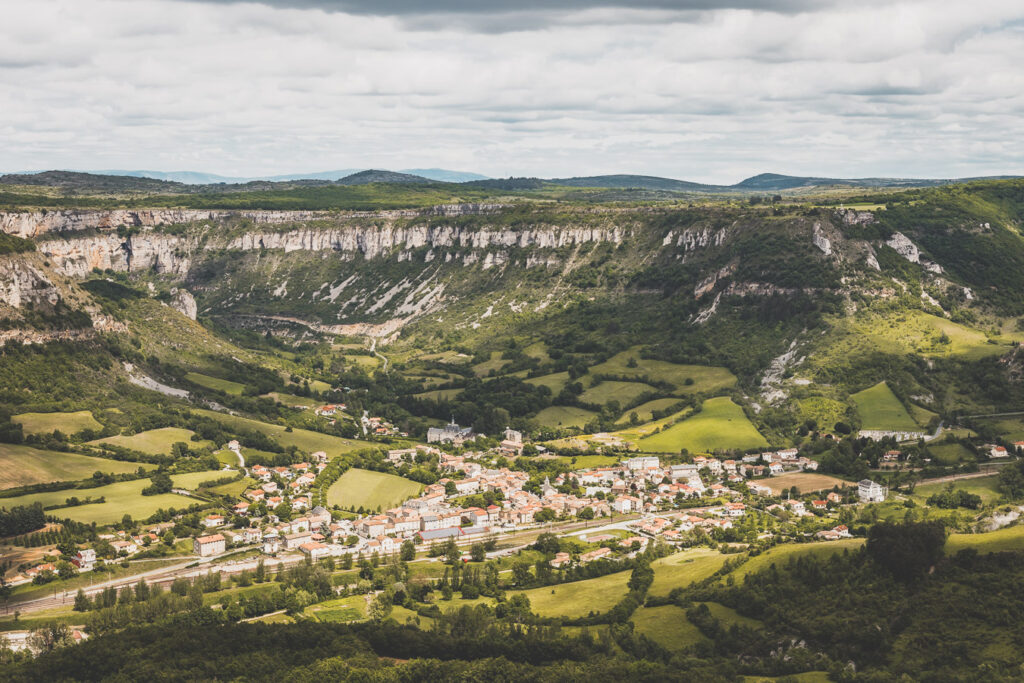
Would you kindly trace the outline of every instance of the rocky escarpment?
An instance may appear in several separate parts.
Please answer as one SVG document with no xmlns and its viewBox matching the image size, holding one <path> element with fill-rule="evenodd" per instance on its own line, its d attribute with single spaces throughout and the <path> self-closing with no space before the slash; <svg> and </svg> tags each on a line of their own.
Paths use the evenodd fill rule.
<svg viewBox="0 0 1024 683">
<path fill-rule="evenodd" d="M 223 221 L 230 218 L 240 218 L 259 224 L 278 224 L 354 218 L 379 218 L 383 220 L 429 216 L 452 217 L 481 214 L 500 210 L 504 206 L 499 204 L 459 204 L 437 206 L 424 209 L 375 212 L 351 212 L 343 213 L 320 211 L 242 211 L 171 209 L 120 210 L 75 210 L 0 212 L 0 231 L 24 238 L 33 238 L 55 233 L 95 230 L 101 231 L 125 227 L 149 228 L 170 225 L 198 223 L 206 221 Z"/>
<path fill-rule="evenodd" d="M 61 297 L 59 291 L 42 270 L 22 257 L 9 257 L 0 258 L 0 303 L 18 309 L 28 305 L 34 306 L 44 304 L 51 306 L 55 305 Z"/>
</svg>

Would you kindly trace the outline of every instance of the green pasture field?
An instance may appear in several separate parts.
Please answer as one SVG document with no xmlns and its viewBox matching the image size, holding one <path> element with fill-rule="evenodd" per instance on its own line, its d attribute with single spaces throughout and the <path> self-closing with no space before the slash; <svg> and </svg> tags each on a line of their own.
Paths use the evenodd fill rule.
<svg viewBox="0 0 1024 683">
<path fill-rule="evenodd" d="M 580 396 L 581 401 L 587 404 L 605 405 L 614 400 L 621 405 L 630 403 L 645 393 L 656 392 L 655 387 L 639 382 L 603 381 L 584 391 Z"/>
<path fill-rule="evenodd" d="M 355 595 L 347 597 L 335 599 L 309 606 L 305 609 L 304 614 L 312 617 L 322 622 L 331 623 L 358 621 L 365 619 L 367 615 L 366 599 L 364 595 Z"/>
<path fill-rule="evenodd" d="M 651 565 L 655 573 L 654 580 L 649 590 L 649 594 L 655 596 L 667 596 L 675 587 L 684 587 L 707 578 L 719 570 L 730 556 L 705 548 L 687 550 L 654 560 Z"/>
<path fill-rule="evenodd" d="M 421 400 L 442 401 L 449 401 L 454 399 L 463 392 L 463 389 L 455 388 L 450 389 L 441 389 L 428 391 L 413 395 L 415 396 L 413 397 Z"/>
<path fill-rule="evenodd" d="M 577 427 L 582 428 L 597 415 L 593 412 L 572 406 L 551 406 L 540 411 L 534 418 L 541 426 L 555 428 Z"/>
<path fill-rule="evenodd" d="M 21 425 L 24 434 L 50 434 L 57 429 L 66 435 L 74 434 L 86 429 L 101 430 L 102 426 L 93 416 L 90 411 L 79 411 L 75 412 L 27 413 L 11 416 L 11 422 Z"/>
<path fill-rule="evenodd" d="M 287 433 L 285 427 L 255 420 L 204 409 L 193 409 L 194 412 L 221 422 L 229 427 L 251 429 L 269 436 L 283 446 L 295 445 L 299 450 L 308 453 L 324 450 L 329 458 L 358 449 L 376 446 L 373 443 L 343 438 L 299 428 Z"/>
<path fill-rule="evenodd" d="M 948 537 L 944 552 L 951 555 L 963 549 L 974 549 L 981 553 L 1006 552 L 1018 552 L 1024 549 L 1024 526 L 1017 526 L 1007 527 L 991 532 L 972 534 L 952 534 Z"/>
<path fill-rule="evenodd" d="M 617 422 L 617 424 L 629 424 L 630 415 L 635 411 L 641 424 L 653 420 L 653 411 L 660 410 L 664 410 L 670 408 L 676 404 L 679 400 L 672 398 L 664 398 L 660 399 L 655 399 L 644 403 L 624 412 Z"/>
<path fill-rule="evenodd" d="M 733 625 L 755 629 L 759 629 L 763 628 L 763 623 L 759 620 L 741 615 L 735 610 L 719 603 L 711 602 L 700 603 L 706 605 L 712 615 L 721 622 L 724 626 L 729 627 Z"/>
<path fill-rule="evenodd" d="M 544 342 L 536 342 L 531 344 L 523 349 L 524 354 L 537 359 L 543 363 L 549 362 L 551 359 L 548 353 L 547 347 Z"/>
<path fill-rule="evenodd" d="M 194 372 L 190 372 L 185 375 L 186 379 L 194 383 L 216 391 L 220 391 L 230 395 L 241 396 L 246 385 L 240 383 Z"/>
<path fill-rule="evenodd" d="M 840 401 L 830 398 L 819 396 L 802 398 L 797 401 L 800 412 L 804 420 L 811 419 L 816 421 L 819 429 L 831 431 L 836 422 L 847 420 L 847 405 Z"/>
<path fill-rule="evenodd" d="M 850 396 L 853 401 L 861 418 L 863 429 L 892 430 L 921 431 L 921 426 L 910 415 L 906 409 L 884 381 Z"/>
<path fill-rule="evenodd" d="M 148 496 L 141 495 L 142 489 L 150 485 L 151 481 L 147 479 L 116 483 L 86 490 L 69 490 L 37 493 L 4 499 L 4 505 L 11 507 L 39 502 L 46 506 L 62 504 L 69 497 L 105 497 L 106 502 L 52 510 L 47 513 L 56 517 L 86 523 L 96 522 L 99 526 L 119 521 L 128 513 L 135 519 L 139 520 L 147 518 L 159 509 L 175 508 L 180 510 L 201 501 L 197 499 L 171 493 Z M 194 489 L 202 482 L 219 476 L 213 471 L 171 475 L 176 488 Z"/>
<path fill-rule="evenodd" d="M 303 406 L 309 409 L 313 409 L 323 404 L 315 398 L 303 397 L 291 394 L 276 392 L 271 392 L 262 397 L 270 398 L 277 402 L 290 407 Z"/>
<path fill-rule="evenodd" d="M 555 456 L 559 461 L 570 466 L 575 470 L 580 470 L 601 467 L 607 467 L 615 465 L 619 463 L 622 458 L 612 456 L 594 455 L 584 455 L 580 456 L 575 456 L 575 462 L 573 462 L 573 457 L 565 456 Z"/>
<path fill-rule="evenodd" d="M 558 395 L 569 381 L 569 375 L 567 371 L 566 371 L 525 379 L 524 382 L 536 386 L 545 386 L 550 389 L 553 395 Z"/>
<path fill-rule="evenodd" d="M 500 352 L 492 352 L 489 360 L 475 365 L 473 367 L 474 374 L 478 377 L 484 377 L 490 374 L 491 370 L 494 370 L 496 374 L 500 374 L 503 367 L 511 363 L 511 361 L 502 359 Z"/>
<path fill-rule="evenodd" d="M 549 617 L 559 616 L 573 618 L 585 616 L 591 612 L 603 612 L 617 604 L 626 594 L 630 571 L 623 571 L 591 579 L 522 591 L 529 599 L 532 611 L 540 616 Z"/>
<path fill-rule="evenodd" d="M 185 442 L 190 448 L 209 447 L 215 446 L 209 441 L 192 442 L 191 438 L 194 433 L 190 430 L 172 427 L 167 427 L 140 432 L 130 436 L 120 435 L 88 442 L 91 445 L 110 444 L 154 455 L 170 455 L 172 446 L 175 442 Z"/>
<path fill-rule="evenodd" d="M 635 633 L 647 636 L 666 649 L 673 651 L 681 650 L 710 640 L 695 626 L 687 619 L 686 610 L 675 605 L 664 605 L 656 607 L 642 607 L 636 610 L 630 620 L 634 625 Z"/>
<path fill-rule="evenodd" d="M 379 508 L 383 510 L 396 506 L 408 499 L 417 496 L 424 486 L 419 483 L 391 474 L 353 468 L 348 470 L 330 486 L 327 492 L 328 504 L 354 509 L 361 507 L 371 510 Z"/>
<path fill-rule="evenodd" d="M 805 543 L 793 543 L 776 546 L 752 558 L 729 573 L 737 582 L 741 582 L 746 575 L 758 572 L 768 568 L 773 563 L 780 568 L 787 564 L 789 559 L 804 555 L 827 556 L 833 553 L 841 553 L 847 549 L 851 551 L 860 547 L 865 543 L 863 538 L 851 538 L 834 541 Z"/>
<path fill-rule="evenodd" d="M 87 479 L 98 471 L 108 474 L 122 474 L 135 472 L 141 464 L 87 456 L 78 454 L 36 449 L 26 446 L 0 443 L 0 490 L 42 483 Z M 153 469 L 154 465 L 142 465 L 147 469 Z M 5 504 L 0 498 L 0 505 Z"/>
<path fill-rule="evenodd" d="M 1012 416 L 1000 418 L 992 418 L 980 420 L 981 423 L 990 427 L 998 434 L 1011 441 L 1015 441 L 1024 440 L 1024 415 L 1019 416 Z"/>
<path fill-rule="evenodd" d="M 665 361 L 644 359 L 640 357 L 640 346 L 617 354 L 608 360 L 590 368 L 590 375 L 608 374 L 618 376 L 639 378 L 646 377 L 671 383 L 675 386 L 675 394 L 685 394 L 701 392 L 706 393 L 714 393 L 735 385 L 737 378 L 727 368 L 697 365 L 685 365 Z M 631 358 L 636 360 L 636 367 L 630 369 L 628 365 Z M 687 384 L 688 379 L 693 380 L 691 384 Z"/>
<path fill-rule="evenodd" d="M 997 501 L 1002 495 L 998 487 L 999 478 L 997 474 L 990 476 L 959 480 L 952 482 L 955 490 L 962 490 L 981 497 L 984 505 Z M 914 496 L 923 500 L 944 490 L 949 483 L 929 483 L 917 485 L 914 490 Z"/>
<path fill-rule="evenodd" d="M 705 400 L 701 412 L 658 433 L 642 439 L 637 443 L 641 451 L 648 452 L 676 453 L 686 448 L 693 452 L 707 452 L 724 449 L 768 448 L 768 443 L 744 414 L 741 408 L 727 396 Z"/>
<path fill-rule="evenodd" d="M 928 445 L 926 450 L 937 460 L 944 465 L 956 465 L 966 462 L 976 462 L 975 454 L 958 442 L 951 443 L 940 443 L 933 445 Z"/>
</svg>

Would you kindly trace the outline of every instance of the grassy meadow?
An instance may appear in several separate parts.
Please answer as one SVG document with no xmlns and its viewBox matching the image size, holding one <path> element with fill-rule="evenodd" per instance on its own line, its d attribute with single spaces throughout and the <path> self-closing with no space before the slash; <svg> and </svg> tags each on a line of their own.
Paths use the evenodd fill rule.
<svg viewBox="0 0 1024 683">
<path fill-rule="evenodd" d="M 173 443 L 184 442 L 191 448 L 213 446 L 212 442 L 207 441 L 193 442 L 190 438 L 195 434 L 190 430 L 173 427 L 167 427 L 137 433 L 129 436 L 119 435 L 88 442 L 91 445 L 110 444 L 154 455 L 170 455 Z"/>
<path fill-rule="evenodd" d="M 195 372 L 189 372 L 184 377 L 189 381 L 212 390 L 219 391 L 230 395 L 241 396 L 245 388 L 244 384 L 239 383 Z"/>
<path fill-rule="evenodd" d="M 89 478 L 98 471 L 108 474 L 122 474 L 135 472 L 141 464 L 87 456 L 78 454 L 44 450 L 18 445 L 0 443 L 0 490 L 35 484 L 59 481 L 71 481 Z M 152 469 L 154 465 L 142 465 L 147 469 Z"/>
<path fill-rule="evenodd" d="M 551 406 L 540 411 L 535 418 L 541 426 L 555 428 L 577 427 L 582 428 L 597 415 L 593 412 L 572 406 Z"/>
<path fill-rule="evenodd" d="M 148 479 L 122 482 L 85 490 L 65 490 L 30 494 L 4 499 L 4 505 L 11 507 L 39 502 L 46 506 L 63 504 L 66 499 L 73 496 L 80 498 L 89 497 L 97 498 L 103 496 L 106 502 L 51 510 L 47 514 L 84 523 L 96 522 L 99 526 L 118 521 L 127 513 L 135 519 L 145 519 L 160 509 L 175 508 L 179 510 L 201 501 L 193 498 L 171 493 L 145 496 L 140 492 L 152 482 Z M 218 473 L 211 471 L 171 475 L 176 488 L 195 489 L 201 482 L 215 478 Z"/>
<path fill-rule="evenodd" d="M 410 498 L 419 494 L 423 487 L 419 483 L 390 474 L 354 468 L 348 470 L 330 486 L 327 492 L 328 504 L 354 509 L 362 508 L 371 510 L 391 508 Z"/>
<path fill-rule="evenodd" d="M 861 417 L 863 429 L 921 431 L 921 426 L 911 416 L 904 406 L 884 381 L 850 396 Z"/>
<path fill-rule="evenodd" d="M 680 394 L 701 392 L 712 393 L 734 386 L 738 379 L 726 368 L 697 365 L 687 365 L 641 358 L 640 353 L 641 347 L 634 348 L 617 354 L 608 360 L 590 368 L 590 375 L 606 374 L 624 377 L 638 378 L 647 377 L 671 383 L 675 388 L 675 393 Z M 629 367 L 630 359 L 635 360 L 636 367 Z"/>
<path fill-rule="evenodd" d="M 103 427 L 93 416 L 90 411 L 78 411 L 76 412 L 27 413 L 11 416 L 11 422 L 21 425 L 24 434 L 48 434 L 58 430 L 67 435 L 74 434 L 87 429 L 99 430 Z"/>
<path fill-rule="evenodd" d="M 529 598 L 532 611 L 541 616 L 550 617 L 562 616 L 571 618 L 585 616 L 591 612 L 603 612 L 614 606 L 627 592 L 626 586 L 630 575 L 630 571 L 623 571 L 592 579 L 522 591 Z"/>
<path fill-rule="evenodd" d="M 719 397 L 706 400 L 701 412 L 658 433 L 642 439 L 637 443 L 643 452 L 679 452 L 683 447 L 693 452 L 708 452 L 721 449 L 767 448 L 769 444 L 748 419 L 740 407 L 727 397 Z"/>
<path fill-rule="evenodd" d="M 299 428 L 295 428 L 290 432 L 285 431 L 285 427 L 255 420 L 204 409 L 193 409 L 197 413 L 209 417 L 231 427 L 255 430 L 272 438 L 283 446 L 295 445 L 298 449 L 307 453 L 324 450 L 331 457 L 362 448 L 374 446 L 369 442 L 343 438 Z"/>
</svg>

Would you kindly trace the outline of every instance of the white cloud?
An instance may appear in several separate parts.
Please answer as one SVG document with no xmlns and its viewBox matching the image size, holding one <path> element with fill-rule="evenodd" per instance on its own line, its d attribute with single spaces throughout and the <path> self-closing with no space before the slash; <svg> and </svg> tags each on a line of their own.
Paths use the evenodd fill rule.
<svg viewBox="0 0 1024 683">
<path fill-rule="evenodd" d="M 267 4 L 182 2 L 167 0 L 5 0 L 0 33 L 0 169 L 87 168 L 190 169 L 237 176 L 358 167 L 452 167 L 495 175 L 575 175 L 620 172 L 656 174 L 708 182 L 732 182 L 761 171 L 837 176 L 892 175 L 949 176 L 1024 171 L 1024 78 L 1019 67 L 1024 51 L 1024 8 L 1017 0 L 833 3 L 815 11 L 731 9 L 676 12 L 662 5 L 646 11 L 603 6 L 519 16 L 521 30 L 492 31 L 480 21 L 446 21 L 447 14 L 414 17 L 330 12 L 314 8 L 281 9 Z"/>
</svg>

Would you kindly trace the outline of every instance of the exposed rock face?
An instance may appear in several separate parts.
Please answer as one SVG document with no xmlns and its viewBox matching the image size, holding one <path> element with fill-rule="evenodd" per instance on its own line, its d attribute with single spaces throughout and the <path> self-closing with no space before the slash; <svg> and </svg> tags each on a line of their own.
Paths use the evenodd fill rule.
<svg viewBox="0 0 1024 683">
<path fill-rule="evenodd" d="M 196 321 L 197 313 L 197 305 L 195 300 L 191 293 L 184 289 L 176 288 L 171 290 L 172 299 L 170 305 L 187 317 Z"/>
<path fill-rule="evenodd" d="M 892 248 L 904 258 L 913 263 L 917 263 L 921 265 L 930 272 L 939 273 L 943 272 L 941 266 L 921 257 L 919 248 L 908 238 L 900 232 L 895 232 L 885 243 Z"/>
<path fill-rule="evenodd" d="M 45 303 L 49 305 L 55 305 L 60 298 L 58 290 L 42 271 L 24 260 L 9 257 L 0 259 L 0 302 L 14 308 L 21 308 L 25 305 Z"/>
<path fill-rule="evenodd" d="M 848 209 L 839 213 L 843 221 L 843 222 L 849 225 L 866 224 L 874 223 L 875 219 L 873 213 L 866 211 L 857 211 L 852 209 Z"/>
<path fill-rule="evenodd" d="M 231 217 L 240 217 L 258 224 L 276 224 L 338 219 L 347 216 L 357 218 L 373 217 L 388 220 L 426 216 L 442 216 L 451 217 L 480 214 L 500 210 L 505 205 L 495 204 L 459 204 L 436 206 L 421 210 L 370 212 L 351 212 L 344 214 L 319 211 L 219 211 L 176 209 L 130 210 L 70 210 L 27 212 L 0 212 L 0 231 L 26 238 L 36 237 L 50 233 L 73 232 L 90 229 L 107 230 L 121 226 L 142 228 L 207 221 L 219 221 Z"/>
<path fill-rule="evenodd" d="M 826 256 L 832 254 L 832 248 L 831 241 L 826 237 L 822 231 L 820 223 L 815 223 L 813 230 L 812 240 L 815 246 L 819 248 Z"/>
<path fill-rule="evenodd" d="M 664 237 L 662 244 L 666 246 L 674 245 L 678 247 L 683 247 L 684 251 L 690 251 L 711 246 L 721 246 L 727 238 L 729 233 L 727 227 L 716 230 L 705 228 L 686 229 L 679 232 L 671 231 Z"/>
<path fill-rule="evenodd" d="M 114 234 L 49 239 L 38 243 L 38 250 L 48 257 L 60 273 L 73 277 L 84 277 L 95 268 L 102 270 L 111 269 L 117 271 L 137 271 L 151 269 L 156 272 L 182 276 L 188 271 L 191 261 L 190 255 L 198 248 L 197 239 L 146 231 L 123 240 Z"/>
</svg>

